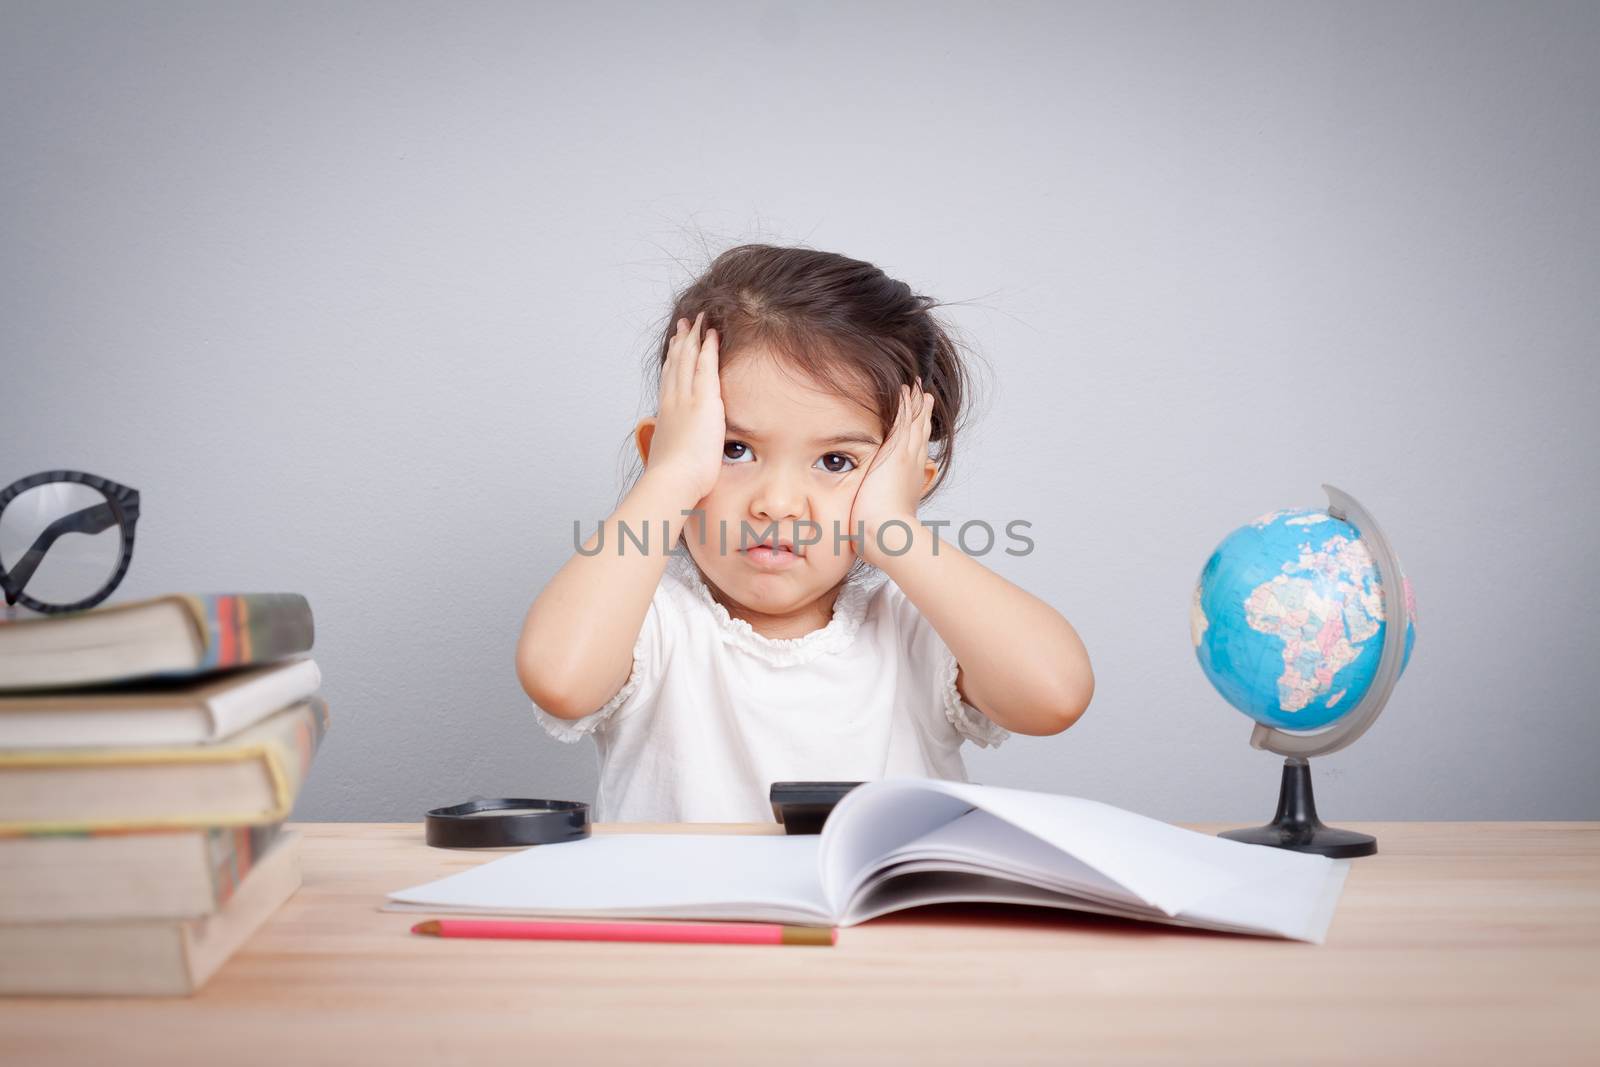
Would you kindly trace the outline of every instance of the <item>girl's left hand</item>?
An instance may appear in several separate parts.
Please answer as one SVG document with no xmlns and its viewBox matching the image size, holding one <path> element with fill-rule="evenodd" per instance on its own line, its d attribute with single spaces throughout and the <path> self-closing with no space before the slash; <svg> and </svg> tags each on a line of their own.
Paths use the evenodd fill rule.
<svg viewBox="0 0 1600 1067">
<path fill-rule="evenodd" d="M 857 535 L 859 522 L 864 528 L 865 540 L 857 545 L 858 554 L 876 566 L 879 558 L 878 532 L 885 523 L 897 519 L 906 523 L 913 535 L 917 529 L 916 513 L 928 474 L 933 396 L 922 391 L 920 377 L 914 386 L 902 386 L 900 408 L 894 428 L 875 453 L 853 499 L 848 530 L 851 535 Z M 885 540 L 895 548 L 903 543 L 906 535 L 896 531 L 886 535 Z"/>
</svg>

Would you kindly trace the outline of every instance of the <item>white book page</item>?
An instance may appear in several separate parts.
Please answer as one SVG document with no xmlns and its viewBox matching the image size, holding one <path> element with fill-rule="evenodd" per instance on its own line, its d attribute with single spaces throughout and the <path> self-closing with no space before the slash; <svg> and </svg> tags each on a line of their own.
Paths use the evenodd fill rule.
<svg viewBox="0 0 1600 1067">
<path fill-rule="evenodd" d="M 820 859 L 824 886 L 841 913 L 848 888 L 878 856 L 903 846 L 975 807 L 1062 852 L 1171 917 L 1192 904 L 1217 901 L 1228 888 L 1287 879 L 1303 888 L 1325 883 L 1334 862 L 1325 857 L 1247 844 L 1193 831 L 1103 803 L 1076 797 L 925 778 L 894 778 L 866 784 L 846 794 L 825 823 Z"/>
<path fill-rule="evenodd" d="M 954 820 L 886 853 L 879 861 L 858 872 L 846 889 L 846 900 L 853 901 L 862 888 L 876 882 L 883 868 L 908 861 L 937 860 L 952 869 L 964 869 L 1007 877 L 1041 887 L 1127 904 L 1143 904 L 1137 896 L 1079 860 L 986 812 L 974 808 Z"/>
<path fill-rule="evenodd" d="M 846 794 L 831 811 L 822 828 L 819 863 L 822 886 L 834 914 L 843 914 L 849 900 L 851 886 L 860 883 L 895 849 L 913 843 L 926 834 L 959 818 L 973 807 L 969 802 L 920 787 L 926 779 L 885 779 L 860 785 Z"/>
<path fill-rule="evenodd" d="M 1195 907 L 1173 917 L 1139 902 L 1016 881 L 995 869 L 953 864 L 947 860 L 920 860 L 898 864 L 875 875 L 858 890 L 839 925 L 852 925 L 889 912 L 936 903 L 971 901 L 1038 904 L 1177 925 L 1261 935 L 1268 934 L 1322 944 L 1348 869 L 1349 860 L 1336 860 L 1325 878 L 1308 884 L 1295 884 L 1293 879 L 1230 891 L 1213 906 Z"/>
<path fill-rule="evenodd" d="M 853 901 L 838 925 L 852 926 L 886 914 L 926 905 L 949 903 L 1006 903 L 1044 906 L 1155 921 L 1172 921 L 1158 910 L 1142 905 L 1092 900 L 974 870 L 951 870 L 947 863 L 940 861 L 915 861 L 898 866 L 868 882 Z"/>
<path fill-rule="evenodd" d="M 321 683 L 320 669 L 307 657 L 260 673 L 251 668 L 250 680 L 219 686 L 220 690 L 205 700 L 191 692 L 198 686 L 191 682 L 174 684 L 184 692 L 170 694 L 171 706 L 151 707 L 118 703 L 114 696 L 107 706 L 93 709 L 48 707 L 27 709 L 25 699 L 0 700 L 0 748 L 151 747 L 208 743 L 225 739 L 316 693 Z"/>
<path fill-rule="evenodd" d="M 530 847 L 439 880 L 387 894 L 395 903 L 508 914 L 650 918 L 700 918 L 832 924 L 832 917 L 818 879 L 818 837 L 723 834 L 603 834 L 575 841 Z"/>
<path fill-rule="evenodd" d="M 209 717 L 201 709 L 192 706 L 155 709 L 0 711 L 0 748 L 19 749 L 125 747 L 194 744 L 207 739 L 210 729 Z"/>
<path fill-rule="evenodd" d="M 973 902 L 1033 905 L 1177 926 L 1259 936 L 1264 930 L 1257 925 L 1231 924 L 1219 920 L 1191 918 L 1187 915 L 1169 916 L 1155 908 L 1083 898 L 983 874 L 950 871 L 938 863 L 912 863 L 869 885 L 838 925 L 852 926 L 880 916 L 923 905 Z M 1320 931 L 1326 928 L 1326 920 L 1309 923 L 1303 932 L 1271 931 L 1288 937 L 1321 943 Z M 1328 915 L 1337 893 L 1326 901 Z"/>
<path fill-rule="evenodd" d="M 1317 943 L 1323 942 L 1350 865 L 1350 859 L 1331 860 L 1327 869 L 1319 872 L 1314 869 L 1287 872 L 1277 879 L 1237 886 L 1186 907 L 1182 913 L 1183 917 L 1206 925 L 1257 930 Z"/>
</svg>

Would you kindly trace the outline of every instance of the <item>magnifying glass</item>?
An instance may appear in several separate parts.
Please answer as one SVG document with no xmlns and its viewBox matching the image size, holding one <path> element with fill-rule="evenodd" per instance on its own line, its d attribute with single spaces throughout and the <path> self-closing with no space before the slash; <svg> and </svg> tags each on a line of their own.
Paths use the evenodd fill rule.
<svg viewBox="0 0 1600 1067">
<path fill-rule="evenodd" d="M 428 845 L 443 848 L 493 848 L 551 844 L 579 840 L 590 836 L 590 805 L 584 802 L 545 799 L 476 797 L 464 803 L 428 810 L 425 816 L 425 840 Z"/>
</svg>

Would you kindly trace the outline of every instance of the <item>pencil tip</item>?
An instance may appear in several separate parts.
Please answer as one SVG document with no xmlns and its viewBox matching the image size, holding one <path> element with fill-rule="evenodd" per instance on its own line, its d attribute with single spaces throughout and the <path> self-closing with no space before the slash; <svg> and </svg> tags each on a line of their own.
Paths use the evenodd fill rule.
<svg viewBox="0 0 1600 1067">
<path fill-rule="evenodd" d="M 429 920 L 415 924 L 411 929 L 411 933 L 438 936 L 441 931 L 440 923 L 436 920 Z"/>
</svg>

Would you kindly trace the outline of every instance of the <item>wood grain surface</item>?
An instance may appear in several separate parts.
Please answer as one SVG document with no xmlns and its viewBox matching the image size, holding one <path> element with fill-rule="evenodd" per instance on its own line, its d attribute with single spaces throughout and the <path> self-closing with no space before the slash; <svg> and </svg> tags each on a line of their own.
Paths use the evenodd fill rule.
<svg viewBox="0 0 1600 1067">
<path fill-rule="evenodd" d="M 1600 823 L 1456 823 L 1345 823 L 1378 836 L 1380 854 L 1355 861 L 1325 945 L 1180 929 L 1046 909 L 939 905 L 842 929 L 835 948 L 668 944 L 447 940 L 409 934 L 419 916 L 378 911 L 387 892 L 443 876 L 502 854 L 430 849 L 418 824 L 302 823 L 304 887 L 198 994 L 184 999 L 0 998 L 0 1061 L 6 1064 L 223 1063 L 323 1064 L 823 1063 L 1330 1062 L 1600 1063 Z M 777 832 L 778 826 L 617 825 L 595 832 Z M 1227 824 L 1186 824 L 1209 833 Z"/>
</svg>

